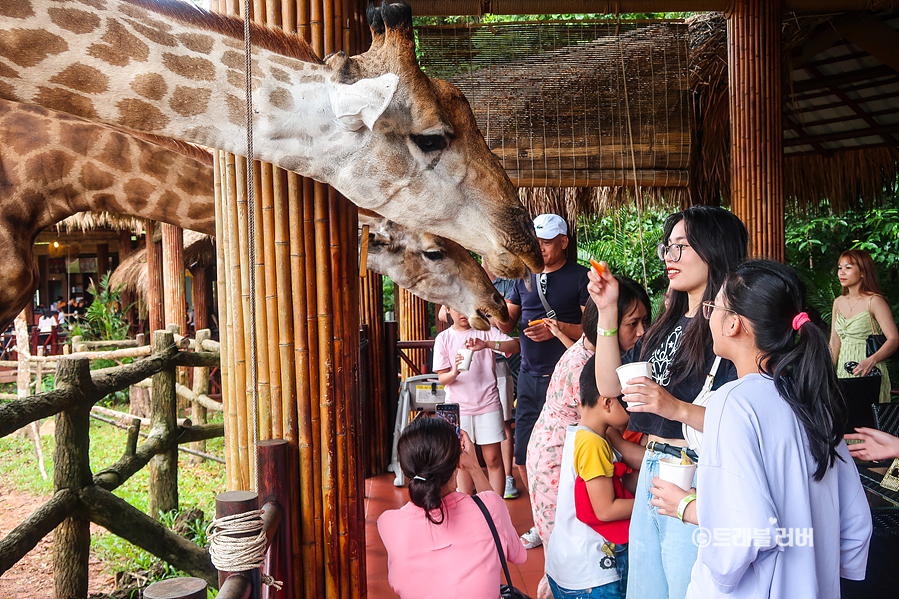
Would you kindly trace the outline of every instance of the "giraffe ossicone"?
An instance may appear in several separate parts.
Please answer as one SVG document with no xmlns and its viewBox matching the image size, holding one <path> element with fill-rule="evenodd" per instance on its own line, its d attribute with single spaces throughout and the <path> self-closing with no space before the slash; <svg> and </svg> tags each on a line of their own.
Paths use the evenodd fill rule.
<svg viewBox="0 0 899 599">
<path fill-rule="evenodd" d="M 322 62 L 298 36 L 253 24 L 254 157 L 331 185 L 356 204 L 402 225 L 446 237 L 483 256 L 494 274 L 515 279 L 544 267 L 531 222 L 499 160 L 488 149 L 465 97 L 451 84 L 425 76 L 416 62 L 410 8 L 396 3 L 368 11 L 374 39 L 370 50 L 354 57 L 339 53 Z M 242 21 L 173 0 L 106 0 L 98 3 L 75 0 L 4 0 L 0 5 L 0 98 L 66 112 L 89 120 L 242 154 L 246 137 Z M 335 114 L 332 95 L 336 89 L 343 100 L 367 88 L 369 104 Z"/>
</svg>

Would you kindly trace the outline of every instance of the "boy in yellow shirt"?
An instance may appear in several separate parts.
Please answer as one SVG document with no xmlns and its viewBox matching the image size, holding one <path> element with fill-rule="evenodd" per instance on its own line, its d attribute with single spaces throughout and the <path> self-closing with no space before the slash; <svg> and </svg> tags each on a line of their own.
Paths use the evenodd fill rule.
<svg viewBox="0 0 899 599">
<path fill-rule="evenodd" d="M 600 398 L 595 383 L 594 357 L 584 367 L 581 377 L 580 424 L 569 426 L 563 451 L 555 526 L 546 547 L 546 573 L 555 597 L 578 592 L 577 596 L 610 598 L 623 597 L 626 581 L 626 529 L 633 507 L 633 499 L 619 497 L 615 485 L 615 463 L 623 460 L 607 440 L 606 431 L 611 427 L 617 429 L 625 428 L 629 415 L 617 398 Z M 575 502 L 575 488 L 578 478 L 582 479 L 589 501 L 599 525 L 587 524 L 579 519 Z"/>
</svg>

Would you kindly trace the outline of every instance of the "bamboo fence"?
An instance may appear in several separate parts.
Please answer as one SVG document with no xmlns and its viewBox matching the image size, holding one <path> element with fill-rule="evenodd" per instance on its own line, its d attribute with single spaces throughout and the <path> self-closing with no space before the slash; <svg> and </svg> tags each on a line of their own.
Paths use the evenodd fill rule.
<svg viewBox="0 0 899 599">
<path fill-rule="evenodd" d="M 254 193 L 248 199 L 244 158 L 217 151 L 215 158 L 219 321 L 222 340 L 222 378 L 226 420 L 227 477 L 229 490 L 252 490 L 256 477 L 253 457 L 254 421 L 258 440 L 283 438 L 289 442 L 292 544 L 291 555 L 294 589 L 305 598 L 365 596 L 364 523 L 358 401 L 359 310 L 357 248 L 357 213 L 355 207 L 330 187 L 262 163 L 254 163 Z M 361 52 L 367 36 L 363 4 L 355 1 L 269 2 L 258 0 L 252 5 L 254 21 L 303 35 L 319 56 L 342 50 L 350 54 Z M 213 2 L 212 10 L 242 16 L 243 7 L 233 0 Z M 255 263 L 250 263 L 249 201 L 254 215 Z M 255 322 L 256 389 L 251 389 L 253 352 L 249 327 Z M 250 267 L 254 269 L 255 285 L 250 288 Z M 257 310 L 251 315 L 251 293 Z"/>
<path fill-rule="evenodd" d="M 731 201 L 734 212 L 746 225 L 749 233 L 750 255 L 783 261 L 785 257 L 783 162 L 782 88 L 780 71 L 781 17 L 781 0 L 736 0 L 728 22 L 728 64 L 730 95 L 732 171 L 731 183 L 732 193 Z"/>
<path fill-rule="evenodd" d="M 399 325 L 399 341 L 421 340 L 429 338 L 428 313 L 428 302 L 416 297 L 410 292 L 397 286 L 396 293 L 397 318 Z M 417 366 L 422 373 L 430 371 L 427 361 L 427 349 L 406 349 L 403 350 L 411 362 Z M 404 380 L 411 376 L 417 375 L 405 361 L 401 361 L 401 378 Z"/>
<path fill-rule="evenodd" d="M 368 451 L 367 475 L 372 476 L 386 472 L 386 467 L 390 460 L 389 452 L 392 423 L 387 416 L 391 413 L 391 407 L 385 403 L 391 401 L 387 386 L 387 377 L 391 375 L 396 376 L 396 365 L 387 362 L 383 316 L 383 276 L 366 270 L 365 276 L 361 278 L 360 301 L 360 321 L 366 328 L 368 342 L 367 349 L 366 387 L 365 424 L 366 447 Z"/>
</svg>

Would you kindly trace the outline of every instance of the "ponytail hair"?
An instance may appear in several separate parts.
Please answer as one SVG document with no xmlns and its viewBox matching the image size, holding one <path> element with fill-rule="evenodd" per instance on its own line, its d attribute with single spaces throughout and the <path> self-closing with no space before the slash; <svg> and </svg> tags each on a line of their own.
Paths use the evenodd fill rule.
<svg viewBox="0 0 899 599">
<path fill-rule="evenodd" d="M 454 475 L 461 456 L 461 445 L 454 426 L 444 419 L 436 417 L 419 417 L 409 424 L 399 437 L 397 444 L 397 455 L 402 472 L 409 481 L 409 492 L 411 502 L 425 511 L 426 518 L 435 525 L 442 524 L 446 519 L 441 494 L 441 490 Z M 434 511 L 439 515 L 439 519 L 435 518 Z"/>
<path fill-rule="evenodd" d="M 729 308 L 751 323 L 756 345 L 761 352 L 758 365 L 761 372 L 772 379 L 780 395 L 789 405 L 805 430 L 811 453 L 817 465 L 813 478 L 819 482 L 838 457 L 836 446 L 840 443 L 847 420 L 847 407 L 837 382 L 827 336 L 811 322 L 803 311 L 804 288 L 793 270 L 781 263 L 765 260 L 753 260 L 740 265 L 726 279 L 722 291 Z"/>
</svg>

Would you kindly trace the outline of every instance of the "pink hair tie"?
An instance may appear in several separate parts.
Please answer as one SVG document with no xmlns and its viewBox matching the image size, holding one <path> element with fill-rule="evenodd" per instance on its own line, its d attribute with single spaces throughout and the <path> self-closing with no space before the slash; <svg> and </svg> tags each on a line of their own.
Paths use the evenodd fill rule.
<svg viewBox="0 0 899 599">
<path fill-rule="evenodd" d="M 802 325 L 811 321 L 808 314 L 805 312 L 801 312 L 795 316 L 792 321 L 792 328 L 798 331 Z"/>
</svg>

